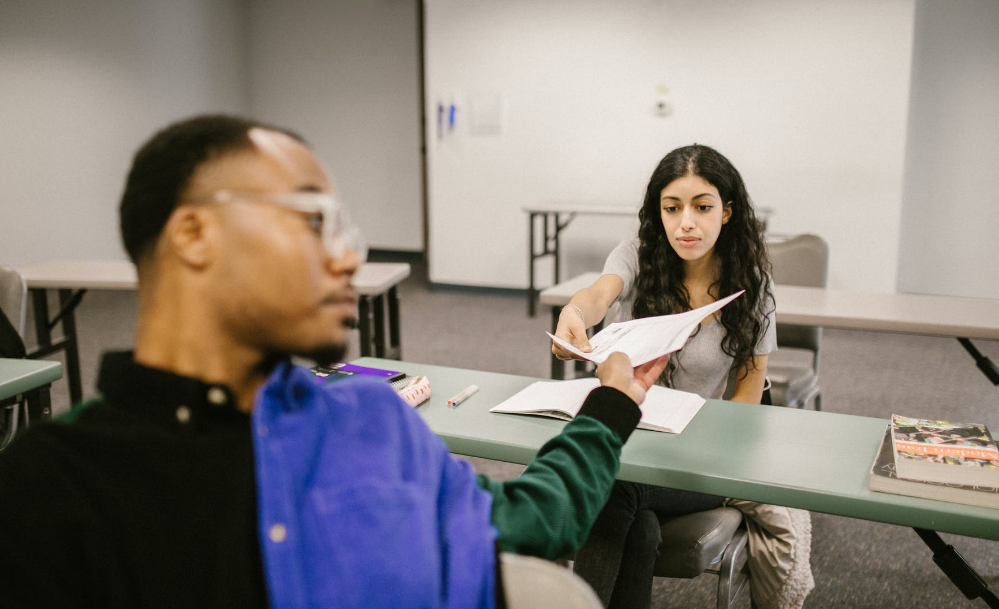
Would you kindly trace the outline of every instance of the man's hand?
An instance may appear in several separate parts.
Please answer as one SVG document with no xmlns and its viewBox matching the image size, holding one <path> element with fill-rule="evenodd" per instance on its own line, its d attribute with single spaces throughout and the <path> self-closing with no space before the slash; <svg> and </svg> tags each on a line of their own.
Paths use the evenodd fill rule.
<svg viewBox="0 0 999 609">
<path fill-rule="evenodd" d="M 597 375 L 602 385 L 616 388 L 627 395 L 639 405 L 644 401 L 646 392 L 650 386 L 656 382 L 670 359 L 668 354 L 637 367 L 633 368 L 627 355 L 620 352 L 614 352 L 601 364 L 597 368 Z"/>
</svg>

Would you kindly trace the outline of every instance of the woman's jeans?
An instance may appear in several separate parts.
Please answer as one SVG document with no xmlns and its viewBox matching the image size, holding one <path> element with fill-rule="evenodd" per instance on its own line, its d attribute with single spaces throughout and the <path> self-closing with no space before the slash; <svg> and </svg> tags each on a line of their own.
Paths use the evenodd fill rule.
<svg viewBox="0 0 999 609">
<path fill-rule="evenodd" d="M 665 488 L 630 482 L 616 481 L 608 501 L 599 515 L 586 542 L 576 554 L 573 570 L 592 586 L 605 606 L 614 609 L 644 609 L 650 607 L 653 570 L 661 540 L 659 518 L 676 516 L 713 509 L 721 506 L 723 498 L 699 493 Z"/>
</svg>

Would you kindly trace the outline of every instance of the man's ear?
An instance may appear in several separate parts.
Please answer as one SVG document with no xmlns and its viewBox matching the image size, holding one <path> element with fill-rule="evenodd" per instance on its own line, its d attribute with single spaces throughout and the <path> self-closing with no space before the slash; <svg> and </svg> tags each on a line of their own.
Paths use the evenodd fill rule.
<svg viewBox="0 0 999 609">
<path fill-rule="evenodd" d="M 730 201 L 725 204 L 723 208 L 723 212 L 722 223 L 725 224 L 728 222 L 732 214 L 732 202 Z"/>
<path fill-rule="evenodd" d="M 170 252 L 185 264 L 197 269 L 202 269 L 210 263 L 214 249 L 211 236 L 218 233 L 212 229 L 213 221 L 206 208 L 186 205 L 176 208 L 168 220 L 163 233 L 164 244 Z"/>
</svg>

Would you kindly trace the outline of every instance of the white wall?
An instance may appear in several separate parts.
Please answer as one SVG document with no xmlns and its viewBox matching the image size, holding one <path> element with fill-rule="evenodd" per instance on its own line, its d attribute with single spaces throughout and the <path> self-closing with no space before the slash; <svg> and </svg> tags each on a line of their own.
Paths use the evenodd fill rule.
<svg viewBox="0 0 999 609">
<path fill-rule="evenodd" d="M 905 292 L 999 298 L 999 101 L 999 3 L 994 0 L 954 0 L 944 3 L 927 0 L 917 0 L 912 85 L 905 178 L 905 199 L 900 256 L 899 289 Z"/>
<path fill-rule="evenodd" d="M 198 111 L 246 111 L 246 79 L 239 0 L 221 0 L 64 2 L 57 0 L 3 0 L 0 9 L 0 262 L 16 267 L 56 258 L 125 258 L 117 231 L 117 205 L 132 154 L 145 138 L 170 121 Z"/>
<path fill-rule="evenodd" d="M 254 116 L 298 130 L 312 144 L 334 178 L 342 198 L 372 247 L 396 250 L 423 251 L 420 142 L 418 21 L 416 0 L 337 1 L 319 0 L 256 0 L 249 5 L 250 27 L 251 103 Z"/>
<path fill-rule="evenodd" d="M 441 283 L 523 288 L 527 281 L 526 219 L 519 206 L 532 201 L 559 199 L 615 202 L 637 205 L 654 165 L 670 149 L 696 141 L 717 147 L 740 169 L 757 204 L 776 209 L 770 228 L 777 233 L 817 232 L 829 241 L 832 253 L 830 285 L 889 293 L 895 291 L 913 22 L 913 0 L 701 2 L 697 0 L 550 1 L 510 0 L 502 3 L 426 0 L 426 66 L 431 280 Z M 618 239 L 631 233 L 636 223 L 577 220 L 564 234 L 568 251 L 600 251 L 587 264 L 597 264 Z M 469 132 L 469 100 L 482 93 L 503 98 L 505 118 L 501 135 L 477 136 Z M 458 105 L 456 128 L 437 139 L 436 104 Z M 669 118 L 654 117 L 652 109 L 663 83 L 676 110 Z"/>
</svg>

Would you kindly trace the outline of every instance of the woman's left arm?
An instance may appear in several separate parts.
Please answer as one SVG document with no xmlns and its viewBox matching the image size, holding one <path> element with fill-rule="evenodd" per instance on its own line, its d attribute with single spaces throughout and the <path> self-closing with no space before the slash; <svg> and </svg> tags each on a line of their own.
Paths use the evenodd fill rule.
<svg viewBox="0 0 999 609">
<path fill-rule="evenodd" d="M 762 398 L 767 372 L 768 355 L 756 355 L 736 376 L 734 391 L 730 401 L 759 404 Z"/>
</svg>

